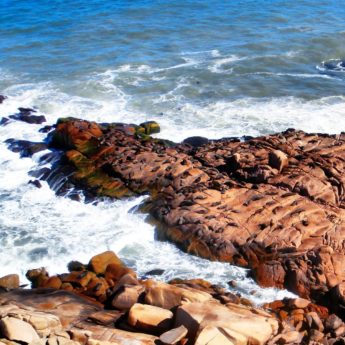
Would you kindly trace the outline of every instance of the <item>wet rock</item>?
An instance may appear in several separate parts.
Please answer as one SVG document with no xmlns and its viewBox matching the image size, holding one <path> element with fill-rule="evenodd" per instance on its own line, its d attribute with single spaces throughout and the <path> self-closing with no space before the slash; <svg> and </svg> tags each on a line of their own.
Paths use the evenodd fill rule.
<svg viewBox="0 0 345 345">
<path fill-rule="evenodd" d="M 168 345 L 172 345 L 176 344 L 181 340 L 186 337 L 186 336 L 188 332 L 187 328 L 186 328 L 182 325 L 180 326 L 172 329 L 162 334 L 161 335 L 159 338 L 162 343 Z"/>
<path fill-rule="evenodd" d="M 39 336 L 33 327 L 28 323 L 24 321 L 11 317 L 6 317 L 0 320 L 0 328 L 2 335 L 8 339 L 13 341 L 22 342 L 26 344 L 29 344 L 35 341 L 39 341 Z"/>
<path fill-rule="evenodd" d="M 41 115 L 31 115 L 31 110 L 30 112 L 28 108 L 27 111 L 23 112 L 18 113 L 20 114 L 10 115 L 9 118 L 19 121 L 25 122 L 29 124 L 41 124 L 45 122 L 46 122 L 46 120 L 45 116 Z M 19 108 L 22 109 L 24 108 Z"/>
<path fill-rule="evenodd" d="M 6 98 L 7 100 L 7 97 L 2 95 L 0 95 L 0 104 L 2 104 L 3 103 Z"/>
<path fill-rule="evenodd" d="M 16 274 L 9 274 L 11 275 L 7 275 L 0 278 L 0 287 L 6 288 L 9 289 L 14 289 L 18 288 L 20 284 L 19 280 L 19 276 Z"/>
<path fill-rule="evenodd" d="M 0 125 L 2 126 L 7 124 L 10 120 L 8 118 L 4 117 L 2 117 L 0 121 Z"/>
<path fill-rule="evenodd" d="M 42 186 L 41 182 L 38 180 L 29 180 L 29 182 L 27 183 L 31 184 L 37 188 L 41 188 Z"/>
<path fill-rule="evenodd" d="M 36 153 L 47 149 L 47 145 L 44 143 L 37 143 L 24 140 L 20 140 L 8 139 L 4 142 L 8 144 L 9 151 L 10 150 L 14 152 L 19 152 L 21 157 L 30 157 Z"/>
<path fill-rule="evenodd" d="M 158 123 L 154 121 L 146 121 L 148 122 L 141 123 L 139 126 L 143 128 L 145 134 L 149 135 L 157 133 L 161 132 L 160 131 L 160 127 Z"/>
<path fill-rule="evenodd" d="M 171 311 L 161 308 L 150 305 L 140 304 L 138 303 L 133 305 L 129 312 L 128 317 L 128 324 L 140 330 L 145 331 L 149 333 L 155 334 L 159 334 L 168 330 L 172 323 L 173 314 Z"/>
<path fill-rule="evenodd" d="M 163 274 L 165 270 L 161 269 L 155 269 L 151 270 L 145 273 L 145 275 L 161 275 Z"/>
<path fill-rule="evenodd" d="M 86 270 L 86 266 L 78 261 L 72 261 L 68 263 L 67 267 L 69 272 L 76 271 L 84 271 Z"/>
</svg>

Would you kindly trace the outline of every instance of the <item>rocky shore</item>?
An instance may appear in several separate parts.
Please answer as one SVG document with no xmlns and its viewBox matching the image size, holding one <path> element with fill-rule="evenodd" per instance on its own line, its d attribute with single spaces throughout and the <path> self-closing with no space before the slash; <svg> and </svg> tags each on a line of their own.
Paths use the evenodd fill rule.
<svg viewBox="0 0 345 345">
<path fill-rule="evenodd" d="M 248 301 L 199 279 L 188 281 L 173 281 L 168 284 L 139 278 L 113 253 L 107 252 L 93 258 L 87 265 L 76 262 L 69 263 L 69 273 L 51 277 L 42 269 L 29 271 L 27 277 L 32 283 L 33 290 L 21 290 L 15 277 L 2 278 L 5 290 L 0 296 L 1 336 L 7 339 L 1 342 L 16 341 L 20 343 L 74 341 L 85 344 L 103 342 L 121 344 L 343 344 L 345 332 L 343 321 L 345 317 L 344 194 L 345 135 L 310 134 L 290 129 L 282 133 L 256 138 L 231 138 L 212 140 L 200 137 L 192 137 L 179 144 L 155 138 L 150 135 L 159 132 L 159 125 L 153 121 L 140 124 L 97 123 L 71 118 L 59 119 L 55 126 L 44 126 L 41 131 L 48 133 L 46 142 L 38 143 L 12 139 L 7 141 L 10 149 L 26 157 L 46 149 L 51 149 L 41 160 L 53 162 L 52 167 L 31 172 L 31 183 L 40 188 L 40 180 L 45 180 L 57 194 L 88 202 L 104 197 L 121 198 L 133 195 L 150 194 L 141 209 L 156 226 L 158 239 L 172 241 L 188 253 L 249 268 L 256 281 L 263 287 L 287 288 L 302 298 L 273 302 L 261 308 L 255 307 Z M 5 125 L 10 121 L 24 121 L 30 123 L 43 123 L 45 119 L 32 113 L 31 109 L 21 108 L 17 114 L 0 122 Z M 42 312 L 57 323 L 58 334 L 50 329 L 42 333 L 30 320 Z M 10 335 L 18 320 L 30 324 L 33 339 L 14 339 Z"/>
<path fill-rule="evenodd" d="M 174 280 L 168 283 L 159 282 L 151 279 L 140 279 L 133 270 L 125 266 L 115 253 L 109 251 L 94 256 L 87 265 L 74 260 L 68 265 L 69 273 L 52 276 L 43 268 L 27 271 L 27 278 L 32 282 L 32 289 L 20 289 L 17 275 L 0 278 L 0 344 L 12 345 L 21 344 L 42 344 L 53 345 L 66 344 L 104 345 L 195 344 L 199 345 L 292 344 L 344 344 L 345 325 L 341 319 L 334 314 L 329 315 L 327 309 L 300 298 L 273 302 L 261 308 L 253 306 L 250 302 L 219 287 L 199 279 L 189 280 Z"/>
</svg>

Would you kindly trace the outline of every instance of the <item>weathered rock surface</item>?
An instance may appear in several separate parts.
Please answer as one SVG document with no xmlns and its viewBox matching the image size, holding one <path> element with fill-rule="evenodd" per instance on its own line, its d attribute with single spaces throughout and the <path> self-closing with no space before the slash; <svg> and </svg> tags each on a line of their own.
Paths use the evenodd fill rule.
<svg viewBox="0 0 345 345">
<path fill-rule="evenodd" d="M 175 344 L 179 345 L 192 344 L 208 344 L 211 336 L 214 345 L 225 339 L 237 339 L 233 344 L 261 344 L 277 335 L 279 321 L 274 314 L 252 306 L 242 305 L 238 297 L 237 304 L 229 303 L 227 299 L 231 294 L 222 288 L 200 279 L 186 280 L 174 279 L 171 284 L 154 281 L 150 279 L 144 280 L 137 279 L 134 271 L 130 270 L 113 252 L 105 252 L 92 257 L 88 265 L 73 261 L 68 265 L 69 273 L 52 276 L 44 269 L 35 269 L 28 272 L 27 277 L 31 279 L 35 288 L 28 290 L 20 288 L 0 291 L 0 342 L 14 342 L 47 345 L 74 345 L 78 344 L 89 345 L 144 345 Z M 343 327 L 336 319 L 330 320 L 327 327 Z M 249 335 L 248 326 L 256 332 L 260 330 L 255 336 Z M 112 270 L 112 277 L 107 277 L 110 266 Z M 316 318 L 311 314 L 313 326 Z M 17 331 L 23 326 L 23 332 Z"/>
<path fill-rule="evenodd" d="M 301 131 L 289 130 L 283 133 L 241 141 L 237 139 L 231 139 L 203 142 L 193 147 L 187 144 L 173 145 L 164 141 L 140 136 L 136 126 L 122 124 L 104 125 L 73 119 L 59 120 L 55 130 L 51 135 L 53 147 L 63 149 L 70 165 L 74 167 L 73 183 L 96 195 L 119 197 L 133 193 L 151 192 L 151 198 L 143 207 L 158 223 L 158 236 L 171 240 L 190 253 L 214 260 L 220 260 L 251 268 L 257 281 L 263 286 L 285 287 L 299 295 L 325 304 L 328 299 L 327 293 L 345 280 L 344 170 L 345 160 L 345 134 L 335 135 L 307 134 Z"/>
</svg>

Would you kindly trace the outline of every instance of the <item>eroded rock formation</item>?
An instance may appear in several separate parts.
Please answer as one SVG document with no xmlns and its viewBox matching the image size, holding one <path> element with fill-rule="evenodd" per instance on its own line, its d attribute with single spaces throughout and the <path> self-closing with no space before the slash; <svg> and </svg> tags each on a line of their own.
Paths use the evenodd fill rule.
<svg viewBox="0 0 345 345">
<path fill-rule="evenodd" d="M 51 136 L 51 146 L 63 150 L 68 163 L 75 171 L 71 180 L 75 185 L 96 195 L 116 197 L 149 192 L 151 197 L 142 209 L 150 214 L 157 223 L 159 236 L 171 240 L 188 252 L 213 260 L 224 261 L 251 268 L 256 279 L 262 286 L 284 287 L 304 297 L 311 298 L 320 303 L 327 304 L 329 295 L 337 296 L 337 286 L 345 280 L 344 234 L 344 194 L 345 134 L 335 135 L 308 134 L 301 131 L 289 130 L 279 134 L 256 138 L 247 138 L 246 142 L 235 138 L 200 142 L 195 145 L 172 143 L 150 137 L 139 126 L 119 124 L 99 124 L 75 119 L 65 119 L 59 121 Z"/>
</svg>

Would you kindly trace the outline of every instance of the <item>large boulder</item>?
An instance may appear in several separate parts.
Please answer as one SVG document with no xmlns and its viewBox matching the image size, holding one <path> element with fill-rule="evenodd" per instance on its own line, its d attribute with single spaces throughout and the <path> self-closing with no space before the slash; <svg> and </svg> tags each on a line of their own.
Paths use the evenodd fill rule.
<svg viewBox="0 0 345 345">
<path fill-rule="evenodd" d="M 9 274 L 11 275 L 7 275 L 0 278 L 0 287 L 11 289 L 13 289 L 18 288 L 20 283 L 19 280 L 19 276 L 16 274 Z"/>
<path fill-rule="evenodd" d="M 0 334 L 4 337 L 10 340 L 24 343 L 29 344 L 40 339 L 37 333 L 33 327 L 28 323 L 19 319 L 12 317 L 6 317 L 0 320 Z"/>
<path fill-rule="evenodd" d="M 97 274 L 104 274 L 106 271 L 108 265 L 112 264 L 116 265 L 123 266 L 122 262 L 113 251 L 106 251 L 91 258 L 90 263 L 89 261 L 88 267 L 89 269 Z"/>
<path fill-rule="evenodd" d="M 278 321 L 273 317 L 267 314 L 260 315 L 245 307 L 233 304 L 228 304 L 227 307 L 216 303 L 197 303 L 185 303 L 177 309 L 175 321 L 175 326 L 184 325 L 188 330 L 188 335 L 191 345 L 195 339 L 199 339 L 200 344 L 207 344 L 204 339 L 209 339 L 209 334 L 212 334 L 223 339 L 222 334 L 227 340 L 224 344 L 228 344 L 230 340 L 237 344 L 252 344 L 263 345 L 278 332 Z"/>
<path fill-rule="evenodd" d="M 129 325 L 138 329 L 145 332 L 153 334 L 160 334 L 166 331 L 170 328 L 172 324 L 173 314 L 171 311 L 161 308 L 149 305 L 141 304 L 138 303 L 133 305 L 129 312 L 127 321 Z"/>
<path fill-rule="evenodd" d="M 145 298 L 145 302 L 148 304 L 160 307 L 166 309 L 171 309 L 179 305 L 184 301 L 195 302 L 203 302 L 208 301 L 212 299 L 212 297 L 209 293 L 190 288 L 187 289 L 172 285 L 161 282 L 148 281 L 146 284 L 147 286 L 147 292 Z"/>
</svg>

